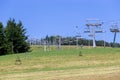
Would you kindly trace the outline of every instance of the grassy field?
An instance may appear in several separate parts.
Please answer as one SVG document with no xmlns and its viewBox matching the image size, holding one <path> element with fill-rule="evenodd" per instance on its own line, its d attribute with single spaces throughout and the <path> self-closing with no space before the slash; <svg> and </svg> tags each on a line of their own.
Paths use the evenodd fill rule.
<svg viewBox="0 0 120 80">
<path fill-rule="evenodd" d="M 65 46 L 60 50 L 58 50 L 54 47 L 52 47 L 50 51 L 48 51 L 44 52 L 42 47 L 40 46 L 32 46 L 32 52 L 20 54 L 16 54 L 3 56 L 0 56 L 0 80 L 119 80 L 120 78 L 119 76 L 120 72 L 120 48 L 88 48 L 86 47 L 81 49 L 77 49 L 73 46 Z M 21 61 L 22 64 L 20 65 L 15 65 L 15 64 L 17 57 L 19 57 Z"/>
</svg>

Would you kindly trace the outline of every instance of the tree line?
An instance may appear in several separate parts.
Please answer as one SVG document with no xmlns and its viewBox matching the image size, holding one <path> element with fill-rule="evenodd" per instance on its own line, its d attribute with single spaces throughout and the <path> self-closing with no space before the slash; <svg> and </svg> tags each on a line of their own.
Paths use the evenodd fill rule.
<svg viewBox="0 0 120 80">
<path fill-rule="evenodd" d="M 41 39 L 29 39 L 28 42 L 32 45 L 43 45 L 45 40 L 46 42 L 47 40 L 47 44 L 48 43 L 51 45 L 57 45 L 58 43 L 58 37 L 60 36 L 50 36 L 46 35 L 46 37 Z M 77 38 L 75 37 L 62 37 L 61 35 L 61 45 L 76 45 L 77 43 Z M 78 45 L 91 46 L 93 45 L 93 41 L 90 39 L 88 39 L 78 38 Z M 97 46 L 101 46 L 112 47 L 113 45 L 113 43 L 111 42 L 107 42 L 103 40 L 96 40 L 96 44 Z M 117 47 L 120 47 L 120 44 L 119 43 L 115 43 L 116 48 Z"/>
<path fill-rule="evenodd" d="M 23 25 L 21 21 L 20 20 L 17 24 L 15 20 L 16 19 L 11 19 L 11 18 L 7 21 L 7 25 L 5 26 L 4 27 L 1 21 L 0 24 L 0 55 L 12 54 L 17 53 L 21 53 L 29 51 L 30 47 L 28 43 L 27 42 L 28 37 L 26 35 L 26 30 Z"/>
</svg>

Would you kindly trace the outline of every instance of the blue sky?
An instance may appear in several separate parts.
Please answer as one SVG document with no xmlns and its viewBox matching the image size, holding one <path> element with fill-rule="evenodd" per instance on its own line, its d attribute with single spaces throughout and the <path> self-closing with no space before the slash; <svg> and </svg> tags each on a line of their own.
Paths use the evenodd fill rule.
<svg viewBox="0 0 120 80">
<path fill-rule="evenodd" d="M 10 18 L 15 18 L 16 21 L 20 20 L 22 21 L 24 26 L 27 30 L 27 35 L 31 36 L 29 37 L 39 38 L 44 37 L 47 35 L 51 36 L 52 35 L 71 36 L 75 36 L 78 31 L 80 32 L 83 37 L 88 38 L 88 34 L 84 34 L 83 31 L 85 27 L 87 17 L 88 18 L 92 18 L 99 19 L 104 22 L 105 22 L 104 27 L 104 28 L 106 31 L 106 33 L 104 34 L 96 34 L 96 39 L 104 39 L 107 41 L 111 42 L 113 39 L 113 34 L 109 32 L 110 24 L 111 24 L 110 21 L 119 21 L 120 19 L 120 0 L 0 0 L 0 21 L 3 22 L 4 26 L 6 25 L 6 21 Z M 120 34 L 118 34 L 117 37 L 117 42 L 120 42 L 119 36 Z M 75 26 L 77 26 L 79 27 L 77 30 Z"/>
</svg>

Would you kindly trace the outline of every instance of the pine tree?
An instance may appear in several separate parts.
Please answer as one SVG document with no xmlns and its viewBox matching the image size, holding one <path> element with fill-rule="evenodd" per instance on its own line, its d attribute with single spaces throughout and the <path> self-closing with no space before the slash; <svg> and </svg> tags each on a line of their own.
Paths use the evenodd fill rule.
<svg viewBox="0 0 120 80">
<path fill-rule="evenodd" d="M 3 25 L 0 21 L 0 55 L 5 55 L 7 52 L 7 48 L 5 43 L 5 39 L 4 32 Z"/>
<path fill-rule="evenodd" d="M 29 50 L 29 48 L 30 48 L 28 43 L 26 42 L 28 38 L 26 35 L 26 29 L 24 29 L 24 28 L 21 21 L 19 21 L 19 22 L 16 26 L 16 33 L 17 39 L 16 37 L 17 41 L 16 47 L 17 47 L 16 51 L 21 52 L 19 53 L 24 52 L 25 52 Z"/>
<path fill-rule="evenodd" d="M 17 24 L 14 19 L 9 19 L 11 20 L 8 20 L 5 32 L 7 41 L 9 44 L 11 48 L 11 52 L 14 53 L 20 53 L 29 51 L 29 47 L 30 48 L 27 42 L 26 43 L 27 37 L 25 34 L 26 34 L 26 29 L 24 29 L 24 28 L 21 21 Z"/>
</svg>

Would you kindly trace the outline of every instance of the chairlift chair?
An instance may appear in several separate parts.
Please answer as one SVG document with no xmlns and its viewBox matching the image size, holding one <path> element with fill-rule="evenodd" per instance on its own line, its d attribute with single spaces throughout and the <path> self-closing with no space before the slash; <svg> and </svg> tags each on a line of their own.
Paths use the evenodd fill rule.
<svg viewBox="0 0 120 80">
<path fill-rule="evenodd" d="M 110 29 L 111 32 L 120 32 L 120 30 L 117 25 L 112 25 Z"/>
<path fill-rule="evenodd" d="M 93 34 L 90 34 L 87 36 L 92 37 L 93 37 Z"/>
<path fill-rule="evenodd" d="M 95 32 L 96 33 L 100 33 L 104 32 L 102 27 L 101 26 L 97 26 Z"/>
<path fill-rule="evenodd" d="M 84 33 L 90 33 L 90 29 L 89 28 L 85 28 Z"/>
<path fill-rule="evenodd" d="M 74 37 L 80 38 L 81 36 L 82 35 L 77 35 Z"/>
<path fill-rule="evenodd" d="M 120 32 L 120 30 L 116 28 L 110 28 L 110 31 L 113 32 Z"/>
<path fill-rule="evenodd" d="M 101 28 L 100 30 L 96 30 L 95 33 L 103 33 L 104 32 Z"/>
<path fill-rule="evenodd" d="M 95 25 L 96 27 L 101 26 L 103 25 L 100 23 L 96 23 Z"/>
<path fill-rule="evenodd" d="M 100 30 L 96 30 L 98 31 L 95 31 L 95 33 L 102 33 L 104 31 Z"/>
</svg>

